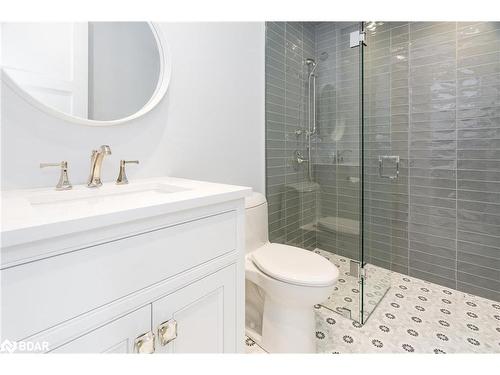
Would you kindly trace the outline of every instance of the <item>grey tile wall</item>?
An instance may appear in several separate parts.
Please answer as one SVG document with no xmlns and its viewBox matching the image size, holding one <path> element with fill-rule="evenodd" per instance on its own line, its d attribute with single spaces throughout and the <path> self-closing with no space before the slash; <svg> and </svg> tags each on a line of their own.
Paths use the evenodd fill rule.
<svg viewBox="0 0 500 375">
<path fill-rule="evenodd" d="M 458 22 L 456 32 L 457 96 L 456 100 L 457 162 L 457 260 L 456 280 L 458 289 L 500 301 L 500 22 L 467 24 Z"/>
<path fill-rule="evenodd" d="M 307 81 L 304 59 L 314 56 L 314 33 L 312 24 L 300 22 L 267 22 L 266 27 L 266 190 L 269 207 L 269 228 L 271 241 L 299 246 L 310 249 L 316 248 L 316 234 L 314 230 L 307 229 L 316 217 L 316 190 L 307 183 L 307 172 L 303 165 L 299 166 L 294 160 L 294 153 L 297 149 L 305 154 L 305 136 L 295 134 L 298 129 L 305 129 L 307 117 L 306 85 Z"/>
<path fill-rule="evenodd" d="M 317 241 L 318 247 L 356 260 L 360 258 L 359 236 L 340 230 L 333 230 L 327 223 L 339 218 L 359 222 L 359 183 L 351 178 L 359 178 L 359 50 L 349 48 L 349 33 L 359 29 L 359 22 L 326 22 L 315 25 L 315 57 L 318 64 L 317 73 L 317 85 L 318 89 L 317 102 L 317 111 L 318 135 L 313 146 L 315 153 L 314 166 L 315 180 L 320 186 L 320 192 L 318 196 Z M 335 162 L 339 151 L 344 161 L 340 164 Z"/>
<path fill-rule="evenodd" d="M 365 74 L 364 78 L 365 88 L 365 175 L 365 260 L 383 267 L 407 273 L 407 208 L 408 202 L 407 191 L 407 152 L 408 110 L 407 79 L 408 71 L 406 53 L 404 48 L 408 31 L 403 25 L 391 28 L 388 24 L 378 25 L 375 30 L 367 30 L 367 46 L 365 50 Z M 379 177 L 378 158 L 383 156 L 398 155 L 402 158 L 399 178 L 393 181 Z M 395 173 L 392 169 L 387 173 Z"/>
<path fill-rule="evenodd" d="M 450 287 L 456 288 L 456 120 L 456 61 L 455 57 L 456 45 L 455 23 L 411 23 L 409 28 L 410 34 L 410 116 L 410 180 L 409 191 L 410 197 L 409 274 Z"/>
<path fill-rule="evenodd" d="M 491 299 L 500 300 L 500 23 L 490 22 L 455 23 L 451 22 L 378 23 L 376 30 L 368 30 L 364 72 L 365 94 L 365 260 L 380 266 Z M 268 23 L 266 104 L 267 122 L 267 192 L 270 203 L 270 222 L 271 240 L 296 244 L 309 248 L 318 247 L 356 259 L 360 253 L 356 236 L 322 229 L 321 218 L 336 217 L 357 220 L 359 212 L 357 196 L 360 184 L 350 177 L 358 175 L 358 50 L 348 48 L 349 32 L 357 29 L 357 23 Z M 290 160 L 294 149 L 305 150 L 305 140 L 292 134 L 298 128 L 305 128 L 307 116 L 305 76 L 301 62 L 312 55 L 318 63 L 318 98 L 317 105 L 319 132 L 314 144 L 314 179 L 317 185 L 304 189 L 307 174 Z M 378 175 L 378 159 L 379 155 L 400 155 L 400 177 L 396 180 L 381 179 Z M 334 152 L 348 150 L 342 165 L 334 162 Z M 300 229 L 312 222 L 316 224 L 316 232 Z"/>
<path fill-rule="evenodd" d="M 410 113 L 409 154 L 410 158 L 409 181 L 409 201 L 410 205 L 409 220 L 409 274 L 446 286 L 456 288 L 456 117 L 456 23 L 412 23 L 409 25 L 410 43 L 409 55 Z"/>
<path fill-rule="evenodd" d="M 443 285 L 500 301 L 500 85 L 500 27 L 498 23 L 415 22 L 411 23 L 384 23 L 377 26 L 376 32 L 368 31 L 365 65 L 365 99 L 366 201 L 366 252 L 370 262 Z M 401 156 L 401 176 L 395 181 L 381 180 L 377 175 L 376 158 L 385 153 Z"/>
</svg>

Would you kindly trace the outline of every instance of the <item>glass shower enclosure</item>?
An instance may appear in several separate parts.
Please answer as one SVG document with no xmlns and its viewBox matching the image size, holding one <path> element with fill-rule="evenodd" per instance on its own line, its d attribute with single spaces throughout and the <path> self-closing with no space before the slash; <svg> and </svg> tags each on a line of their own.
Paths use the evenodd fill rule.
<svg viewBox="0 0 500 375">
<path fill-rule="evenodd" d="M 322 306 L 363 324 L 390 287 L 390 272 L 392 245 L 395 218 L 390 217 L 391 205 L 398 204 L 389 196 L 397 191 L 400 179 L 405 177 L 404 161 L 392 148 L 387 109 L 391 91 L 390 82 L 379 57 L 387 46 L 384 42 L 384 24 L 380 22 L 267 22 L 266 27 L 266 191 L 269 207 L 269 229 L 271 241 L 302 247 L 324 256 L 339 268 L 340 276 L 334 292 Z"/>
</svg>

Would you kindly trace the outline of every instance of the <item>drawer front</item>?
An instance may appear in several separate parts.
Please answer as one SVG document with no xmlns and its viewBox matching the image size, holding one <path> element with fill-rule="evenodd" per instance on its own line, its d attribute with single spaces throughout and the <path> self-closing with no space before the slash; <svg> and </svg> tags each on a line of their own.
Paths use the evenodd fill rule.
<svg viewBox="0 0 500 375">
<path fill-rule="evenodd" d="M 14 340 L 19 340 L 49 328 L 69 319 L 149 286 L 236 249 L 237 245 L 237 230 L 236 211 L 221 214 L 111 242 L 69 253 L 6 269 L 1 271 L 2 291 L 2 337 Z"/>
</svg>

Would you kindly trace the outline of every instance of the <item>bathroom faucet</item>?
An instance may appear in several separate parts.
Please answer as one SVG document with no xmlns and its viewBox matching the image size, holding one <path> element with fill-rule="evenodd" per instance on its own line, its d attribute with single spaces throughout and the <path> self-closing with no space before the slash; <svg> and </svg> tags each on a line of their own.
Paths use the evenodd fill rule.
<svg viewBox="0 0 500 375">
<path fill-rule="evenodd" d="M 102 186 L 101 175 L 101 168 L 103 160 L 105 155 L 111 155 L 111 148 L 107 145 L 103 145 L 97 150 L 93 150 L 91 156 L 91 165 L 89 177 L 87 183 L 87 187 L 94 188 Z"/>
</svg>

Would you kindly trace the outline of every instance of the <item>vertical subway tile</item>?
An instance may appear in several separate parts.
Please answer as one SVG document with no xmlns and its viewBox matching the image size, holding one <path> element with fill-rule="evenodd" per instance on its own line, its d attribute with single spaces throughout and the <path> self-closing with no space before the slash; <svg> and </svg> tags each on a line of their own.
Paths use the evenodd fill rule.
<svg viewBox="0 0 500 375">
<path fill-rule="evenodd" d="M 377 31 L 368 33 L 364 59 L 364 116 L 365 188 L 365 256 L 368 261 L 393 270 L 492 299 L 500 298 L 499 274 L 500 238 L 500 56 L 500 26 L 494 22 L 455 23 L 451 22 L 384 22 Z M 359 221 L 359 159 L 359 51 L 349 47 L 348 34 L 360 26 L 355 22 L 326 22 L 316 23 L 279 22 L 267 24 L 266 49 L 266 132 L 267 195 L 270 201 L 269 222 L 272 241 L 293 243 L 308 249 L 318 248 L 357 258 L 360 249 L 355 237 L 331 230 L 327 221 L 333 217 Z M 318 88 L 316 108 L 319 132 L 311 151 L 314 164 L 314 184 L 307 183 L 307 170 L 293 162 L 294 150 L 306 151 L 306 137 L 295 135 L 295 130 L 306 130 L 309 118 L 307 70 L 302 62 L 309 57 L 316 59 Z M 400 155 L 400 176 L 395 180 L 379 178 L 378 156 Z M 343 166 L 335 162 L 339 151 L 343 153 Z M 315 231 L 303 230 L 316 225 Z"/>
</svg>

